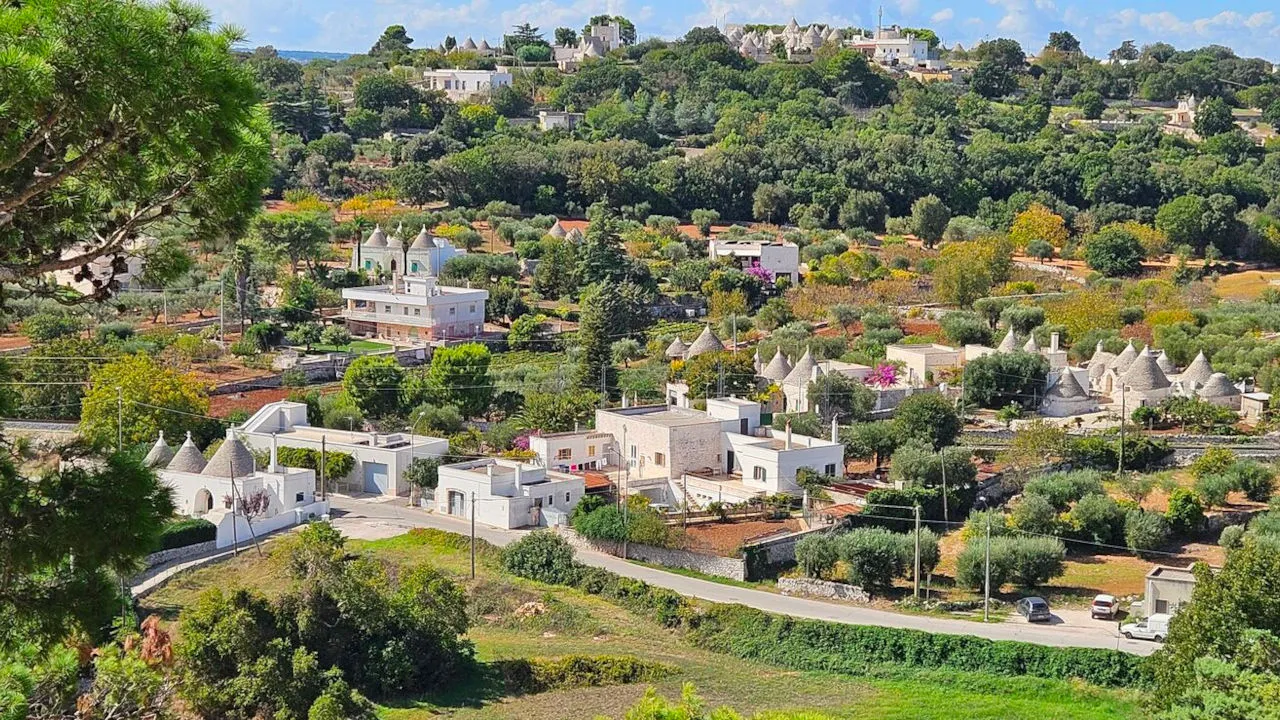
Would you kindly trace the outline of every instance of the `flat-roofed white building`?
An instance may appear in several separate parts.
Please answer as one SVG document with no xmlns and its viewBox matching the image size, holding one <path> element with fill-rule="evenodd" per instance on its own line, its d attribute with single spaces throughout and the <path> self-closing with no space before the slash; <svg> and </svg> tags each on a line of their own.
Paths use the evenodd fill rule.
<svg viewBox="0 0 1280 720">
<path fill-rule="evenodd" d="M 613 438 L 607 433 L 589 431 L 585 432 L 565 432 L 542 435 L 530 435 L 529 440 L 529 449 L 542 459 L 547 468 L 563 472 L 582 472 L 604 468 L 617 459 L 609 454 L 612 448 Z"/>
<path fill-rule="evenodd" d="M 741 269 L 746 270 L 755 265 L 770 272 L 774 278 L 786 277 L 794 284 L 799 282 L 799 270 L 800 262 L 799 247 L 793 243 L 779 240 L 774 241 L 721 239 L 712 239 L 709 244 L 709 254 L 712 259 L 732 258 Z"/>
<path fill-rule="evenodd" d="M 355 464 L 350 476 L 343 478 L 325 478 L 329 490 L 342 489 L 392 496 L 409 494 L 410 485 L 403 477 L 403 472 L 414 458 L 438 458 L 448 452 L 449 440 L 415 433 L 376 433 L 315 427 L 307 424 L 307 405 L 298 402 L 278 401 L 263 406 L 237 429 L 237 435 L 250 449 L 267 450 L 275 446 L 308 449 L 319 452 L 323 444 L 325 451 L 346 453 L 353 457 Z"/>
<path fill-rule="evenodd" d="M 567 525 L 568 515 L 585 493 L 585 483 L 581 477 L 510 459 L 482 458 L 459 463 L 443 465 L 439 468 L 439 481 L 435 493 L 436 509 L 440 513 L 462 518 L 470 517 L 473 511 L 477 522 L 504 529 L 532 526 Z"/>
<path fill-rule="evenodd" d="M 607 436 L 609 447 L 605 457 L 625 473 L 624 492 L 641 493 L 658 502 L 683 506 L 687 494 L 689 506 L 704 506 L 709 501 L 738 502 L 759 496 L 783 493 L 799 496 L 802 492 L 794 478 L 800 467 L 838 476 L 843 474 L 843 444 L 760 425 L 760 403 L 736 398 L 708 398 L 706 411 L 662 405 L 597 410 L 595 431 L 580 433 L 584 440 L 571 443 L 560 434 L 554 446 L 532 446 L 545 466 L 563 463 L 580 465 L 591 460 L 572 453 L 591 437 Z M 555 459 L 541 455 L 553 448 L 570 450 L 568 456 Z"/>
<path fill-rule="evenodd" d="M 891 362 L 901 362 L 907 371 L 906 382 L 913 387 L 926 387 L 937 383 L 939 370 L 957 368 L 961 366 L 961 351 L 957 348 L 939 344 L 893 344 L 886 347 L 886 359 Z"/>
<path fill-rule="evenodd" d="M 497 88 L 512 85 L 513 77 L 506 67 L 498 67 L 494 70 L 430 69 L 423 71 L 423 80 L 427 89 L 444 92 L 449 99 L 455 102 L 463 101 L 476 96 L 484 97 Z"/>
<path fill-rule="evenodd" d="M 343 289 L 342 295 L 347 304 L 342 314 L 352 335 L 392 340 L 407 343 L 422 343 L 473 338 L 482 333 L 484 328 L 485 306 L 489 293 L 485 290 L 440 285 L 434 277 L 395 277 L 390 284 Z"/>
</svg>

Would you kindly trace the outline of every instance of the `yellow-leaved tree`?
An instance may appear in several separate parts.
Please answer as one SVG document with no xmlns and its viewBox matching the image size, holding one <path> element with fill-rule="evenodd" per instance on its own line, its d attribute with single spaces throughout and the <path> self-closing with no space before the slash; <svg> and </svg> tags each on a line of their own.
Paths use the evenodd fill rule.
<svg viewBox="0 0 1280 720">
<path fill-rule="evenodd" d="M 1068 240 L 1069 232 L 1064 219 L 1042 204 L 1033 202 L 1027 209 L 1016 216 L 1009 231 L 1009 238 L 1018 249 L 1025 249 L 1033 240 L 1044 240 L 1056 248 L 1061 248 Z"/>
<path fill-rule="evenodd" d="M 170 445 L 181 441 L 187 431 L 191 431 L 199 441 L 208 441 L 219 432 L 218 423 L 208 418 L 209 401 L 205 385 L 194 376 L 160 364 L 149 356 L 140 354 L 121 357 L 97 368 L 90 374 L 90 386 L 82 401 L 80 433 L 97 446 L 115 448 L 118 427 L 125 447 L 145 443 L 153 443 L 162 429 Z"/>
</svg>

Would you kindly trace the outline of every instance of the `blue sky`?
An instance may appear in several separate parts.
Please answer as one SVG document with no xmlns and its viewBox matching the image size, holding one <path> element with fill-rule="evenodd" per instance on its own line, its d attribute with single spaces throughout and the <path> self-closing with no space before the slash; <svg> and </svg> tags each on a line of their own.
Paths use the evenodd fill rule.
<svg viewBox="0 0 1280 720">
<path fill-rule="evenodd" d="M 624 14 L 636 23 L 640 36 L 677 37 L 693 25 L 752 22 L 784 23 L 794 16 L 801 24 L 813 23 L 874 26 L 877 4 L 831 0 L 582 0 L 238 0 L 203 0 L 219 22 L 237 25 L 247 31 L 251 46 L 270 44 L 282 49 L 359 52 L 366 51 L 387 24 L 404 24 L 418 46 L 434 46 L 447 34 L 494 40 L 514 24 L 527 21 L 548 31 L 560 25 L 580 28 L 592 14 Z M 1280 61 L 1280 7 L 1271 0 L 1239 0 L 1231 4 L 1185 0 L 933 0 L 889 0 L 884 3 L 884 23 L 933 27 L 948 45 L 959 41 L 967 47 L 985 38 L 1014 37 L 1029 51 L 1040 48 L 1051 30 L 1068 29 L 1081 39 L 1087 52 L 1098 57 L 1128 38 L 1142 44 L 1162 39 L 1182 49 L 1213 43 L 1231 46 L 1240 54 Z"/>
</svg>

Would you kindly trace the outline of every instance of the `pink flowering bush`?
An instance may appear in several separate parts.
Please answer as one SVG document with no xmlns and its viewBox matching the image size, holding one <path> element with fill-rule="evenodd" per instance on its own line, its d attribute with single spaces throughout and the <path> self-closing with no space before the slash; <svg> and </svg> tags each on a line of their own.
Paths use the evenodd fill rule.
<svg viewBox="0 0 1280 720">
<path fill-rule="evenodd" d="M 878 364 L 873 370 L 866 380 L 866 384 L 876 387 L 886 388 L 894 386 L 898 381 L 899 376 L 897 367 L 889 364 Z"/>
</svg>

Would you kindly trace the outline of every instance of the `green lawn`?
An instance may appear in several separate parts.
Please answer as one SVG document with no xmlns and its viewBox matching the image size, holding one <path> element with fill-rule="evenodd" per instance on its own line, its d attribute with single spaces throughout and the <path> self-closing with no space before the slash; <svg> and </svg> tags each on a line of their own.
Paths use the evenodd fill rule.
<svg viewBox="0 0 1280 720">
<path fill-rule="evenodd" d="M 951 718 L 1017 720 L 1095 720 L 1142 717 L 1141 697 L 1135 692 L 1106 690 L 1071 682 L 885 667 L 861 676 L 791 671 L 691 647 L 672 631 L 599 598 L 564 588 L 545 586 L 502 574 L 492 551 L 481 552 L 477 581 L 468 580 L 469 560 L 466 541 L 459 536 L 431 532 L 406 534 L 382 541 L 349 543 L 351 551 L 372 553 L 392 564 L 429 562 L 467 586 L 474 625 L 469 635 L 482 662 L 531 657 L 553 657 L 573 654 L 630 655 L 676 667 L 678 672 L 654 685 L 660 693 L 675 699 L 684 683 L 692 683 L 709 706 L 730 705 L 746 716 L 765 711 L 810 711 L 832 718 L 943 720 Z M 429 718 L 549 720 L 563 718 L 619 717 L 646 692 L 643 685 L 570 689 L 525 696 L 504 696 L 482 677 L 467 677 L 439 694 L 380 704 L 379 715 L 388 720 L 425 720 Z M 172 620 L 205 589 L 250 584 L 273 596 L 286 590 L 281 557 L 268 546 L 264 557 L 251 552 L 179 577 L 143 601 L 143 606 Z M 539 602 L 547 609 L 540 615 L 522 617 L 513 611 L 529 602 Z"/>
<path fill-rule="evenodd" d="M 380 342 L 365 340 L 353 340 L 349 345 L 343 346 L 339 346 L 320 344 L 311 345 L 314 352 L 349 352 L 357 354 L 363 354 L 391 349 L 391 345 Z"/>
</svg>

